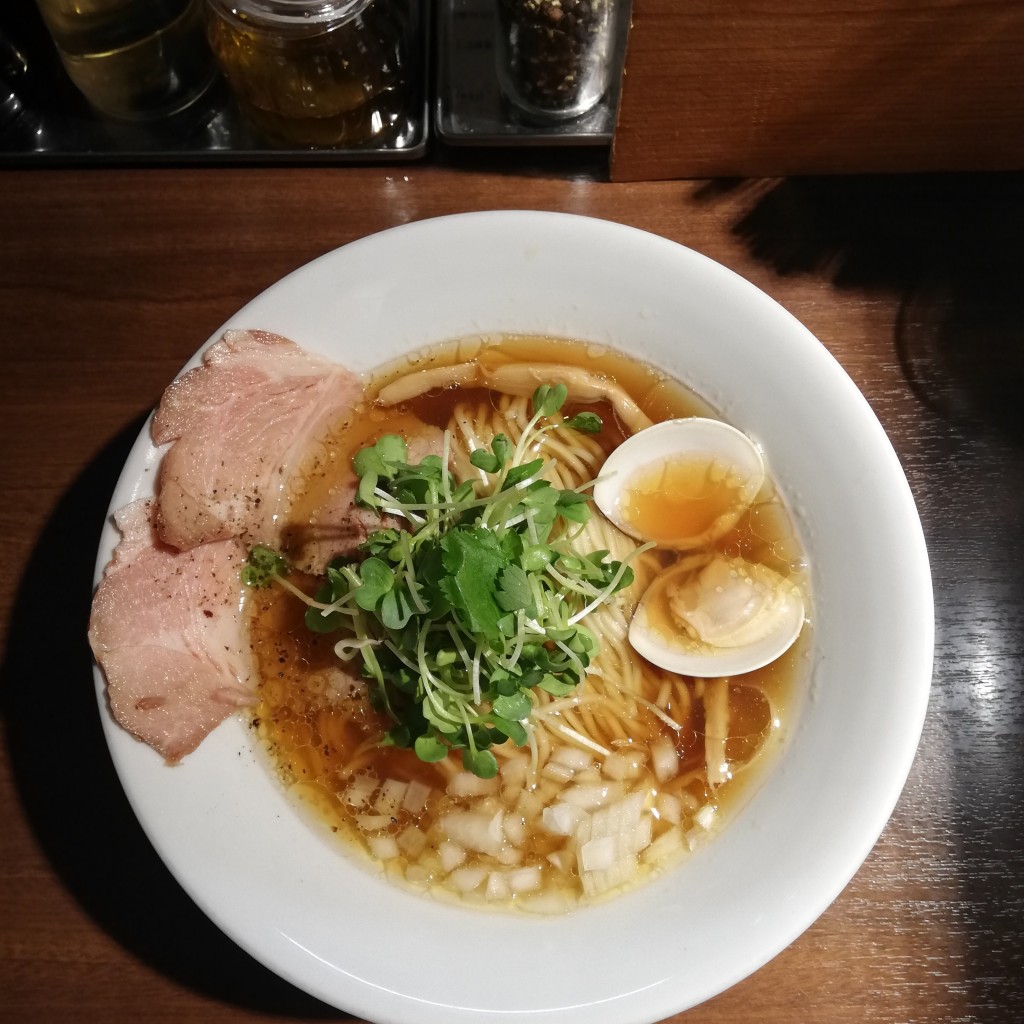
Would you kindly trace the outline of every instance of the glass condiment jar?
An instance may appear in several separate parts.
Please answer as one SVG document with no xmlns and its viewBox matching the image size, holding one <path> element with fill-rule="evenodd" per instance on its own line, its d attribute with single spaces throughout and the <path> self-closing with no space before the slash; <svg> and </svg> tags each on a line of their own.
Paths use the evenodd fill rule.
<svg viewBox="0 0 1024 1024">
<path fill-rule="evenodd" d="M 579 117 L 595 107 L 607 91 L 619 68 L 618 21 L 624 0 L 497 0 L 497 75 L 503 94 L 520 111 L 535 121 L 561 121 Z"/>
<path fill-rule="evenodd" d="M 203 0 L 37 0 L 38 6 L 69 77 L 95 110 L 104 115 L 125 120 L 148 120 L 173 114 L 187 107 L 207 91 L 217 73 L 204 35 Z"/>
<path fill-rule="evenodd" d="M 207 37 L 245 118 L 269 144 L 288 147 L 321 148 L 357 146 L 375 140 L 382 143 L 401 121 L 412 88 L 415 32 L 414 0 L 207 0 Z"/>
</svg>

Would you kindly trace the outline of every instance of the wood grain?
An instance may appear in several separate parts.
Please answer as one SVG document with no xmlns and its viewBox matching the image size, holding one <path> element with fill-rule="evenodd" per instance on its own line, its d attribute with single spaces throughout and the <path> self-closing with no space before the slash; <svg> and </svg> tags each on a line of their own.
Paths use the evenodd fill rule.
<svg viewBox="0 0 1024 1024">
<path fill-rule="evenodd" d="M 843 0 L 633 0 L 633 17 L 611 173 L 618 181 L 689 177 L 909 171 L 1002 170 L 1024 167 L 1024 6 L 1014 0 L 870 0 L 853 4 Z"/>
<path fill-rule="evenodd" d="M 103 744 L 84 636 L 96 542 L 116 475 L 145 413 L 192 352 L 239 306 L 290 270 L 333 247 L 394 224 L 454 212 L 512 206 L 583 213 L 635 225 L 691 246 L 751 279 L 804 322 L 852 375 L 889 433 L 918 501 L 932 560 L 939 631 L 933 696 L 918 758 L 891 821 L 860 871 L 815 925 L 751 978 L 673 1021 L 700 1024 L 1016 1022 L 1024 1018 L 1024 741 L 1024 463 L 1022 303 L 1016 252 L 1024 225 L 1024 180 L 1019 175 L 608 184 L 589 166 L 493 166 L 482 160 L 473 170 L 432 165 L 407 168 L 8 171 L 0 175 L 0 356 L 0 514 L 5 556 L 0 562 L 0 609 L 6 626 L 1 670 L 4 740 L 0 772 L 0 1022 L 218 1022 L 353 1020 L 275 978 L 226 939 L 182 893 L 143 836 L 121 792 Z"/>
</svg>

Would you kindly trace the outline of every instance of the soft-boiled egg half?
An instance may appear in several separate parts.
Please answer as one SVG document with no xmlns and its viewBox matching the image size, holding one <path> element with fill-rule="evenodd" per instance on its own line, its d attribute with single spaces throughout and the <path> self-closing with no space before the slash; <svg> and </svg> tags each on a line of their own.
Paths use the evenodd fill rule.
<svg viewBox="0 0 1024 1024">
<path fill-rule="evenodd" d="M 679 559 L 656 577 L 640 600 L 629 629 L 630 645 L 651 662 L 671 671 L 697 677 L 722 677 L 750 672 L 777 659 L 797 640 L 806 616 L 801 588 L 769 567 L 715 551 L 710 546 L 737 525 L 766 480 L 763 459 L 756 445 L 742 432 L 717 420 L 694 417 L 661 422 L 630 437 L 609 456 L 594 489 L 595 502 L 604 514 L 623 531 L 640 540 L 680 552 Z"/>
</svg>

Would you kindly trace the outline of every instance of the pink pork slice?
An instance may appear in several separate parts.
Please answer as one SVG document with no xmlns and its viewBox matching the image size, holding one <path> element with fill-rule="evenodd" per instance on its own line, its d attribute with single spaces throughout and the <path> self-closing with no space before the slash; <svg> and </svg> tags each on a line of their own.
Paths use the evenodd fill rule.
<svg viewBox="0 0 1024 1024">
<path fill-rule="evenodd" d="M 403 527 L 405 522 L 389 516 L 382 516 L 376 511 L 355 504 L 357 482 L 353 473 L 348 472 L 331 488 L 327 501 L 313 513 L 309 523 L 304 525 L 296 524 L 285 530 L 288 554 L 293 564 L 304 571 L 317 575 L 323 574 L 329 562 L 336 556 L 351 558 L 357 556 L 359 546 L 372 531 L 387 527 Z M 417 433 L 404 435 L 407 446 L 407 461 L 415 465 L 428 455 L 441 455 L 443 450 L 443 431 L 422 423 Z"/>
<path fill-rule="evenodd" d="M 174 763 L 190 752 L 226 717 L 253 702 L 253 664 L 239 611 L 242 592 L 239 571 L 247 552 L 238 540 L 217 541 L 183 552 L 167 547 L 154 535 L 151 502 L 139 501 L 124 507 L 114 516 L 122 536 L 94 598 L 88 635 L 95 656 L 106 675 L 111 712 L 121 725 Z"/>
<path fill-rule="evenodd" d="M 305 351 L 287 339 L 269 332 L 231 330 L 205 352 L 202 365 L 185 373 L 165 391 L 154 418 L 151 437 L 158 446 L 174 442 L 162 459 L 157 496 L 157 533 L 163 542 L 183 551 L 207 542 L 239 537 L 247 543 L 280 544 L 282 519 L 289 500 L 288 481 L 313 443 L 355 406 L 363 391 L 357 376 L 334 362 Z"/>
</svg>

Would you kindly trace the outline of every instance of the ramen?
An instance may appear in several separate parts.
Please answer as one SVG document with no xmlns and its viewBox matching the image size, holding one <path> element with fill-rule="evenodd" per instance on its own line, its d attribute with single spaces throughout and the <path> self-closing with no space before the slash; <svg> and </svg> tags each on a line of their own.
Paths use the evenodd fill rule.
<svg viewBox="0 0 1024 1024">
<path fill-rule="evenodd" d="M 363 403 L 310 452 L 291 503 L 283 555 L 295 568 L 250 595 L 248 627 L 260 677 L 252 723 L 285 785 L 351 848 L 394 880 L 427 893 L 485 906 L 556 912 L 616 894 L 685 857 L 715 831 L 786 732 L 803 670 L 807 628 L 783 656 L 752 672 L 700 679 L 661 668 L 638 655 L 627 638 L 636 607 L 654 580 L 683 564 L 742 559 L 807 592 L 806 563 L 792 522 L 770 475 L 729 529 L 693 550 L 678 551 L 630 537 L 589 505 L 588 495 L 610 453 L 650 421 L 713 415 L 706 403 L 656 369 L 603 348 L 546 338 L 499 338 L 444 346 L 380 373 L 369 383 Z M 304 552 L 325 508 L 350 493 L 380 495 L 365 542 L 315 574 Z M 499 532 L 499 519 L 516 554 L 512 561 L 451 564 L 451 545 L 432 563 L 426 554 L 412 581 L 398 571 L 424 531 Z M 396 438 L 403 439 L 394 465 L 429 468 L 439 482 L 438 501 L 400 499 L 368 465 Z M 406 599 L 355 601 L 371 576 L 369 562 L 390 557 Z M 490 600 L 473 577 L 473 565 L 492 566 L 500 606 L 493 628 L 473 603 Z M 466 609 L 448 581 L 438 584 L 445 608 L 429 597 L 431 573 L 441 562 L 466 583 Z M 498 638 L 499 650 L 472 648 L 489 630 Z M 534 514 L 546 501 L 565 515 L 545 513 L 539 535 Z M 516 592 L 521 564 L 538 568 Z M 561 384 L 565 398 L 553 411 L 550 395 Z M 451 618 L 470 625 L 459 634 Z"/>
</svg>

